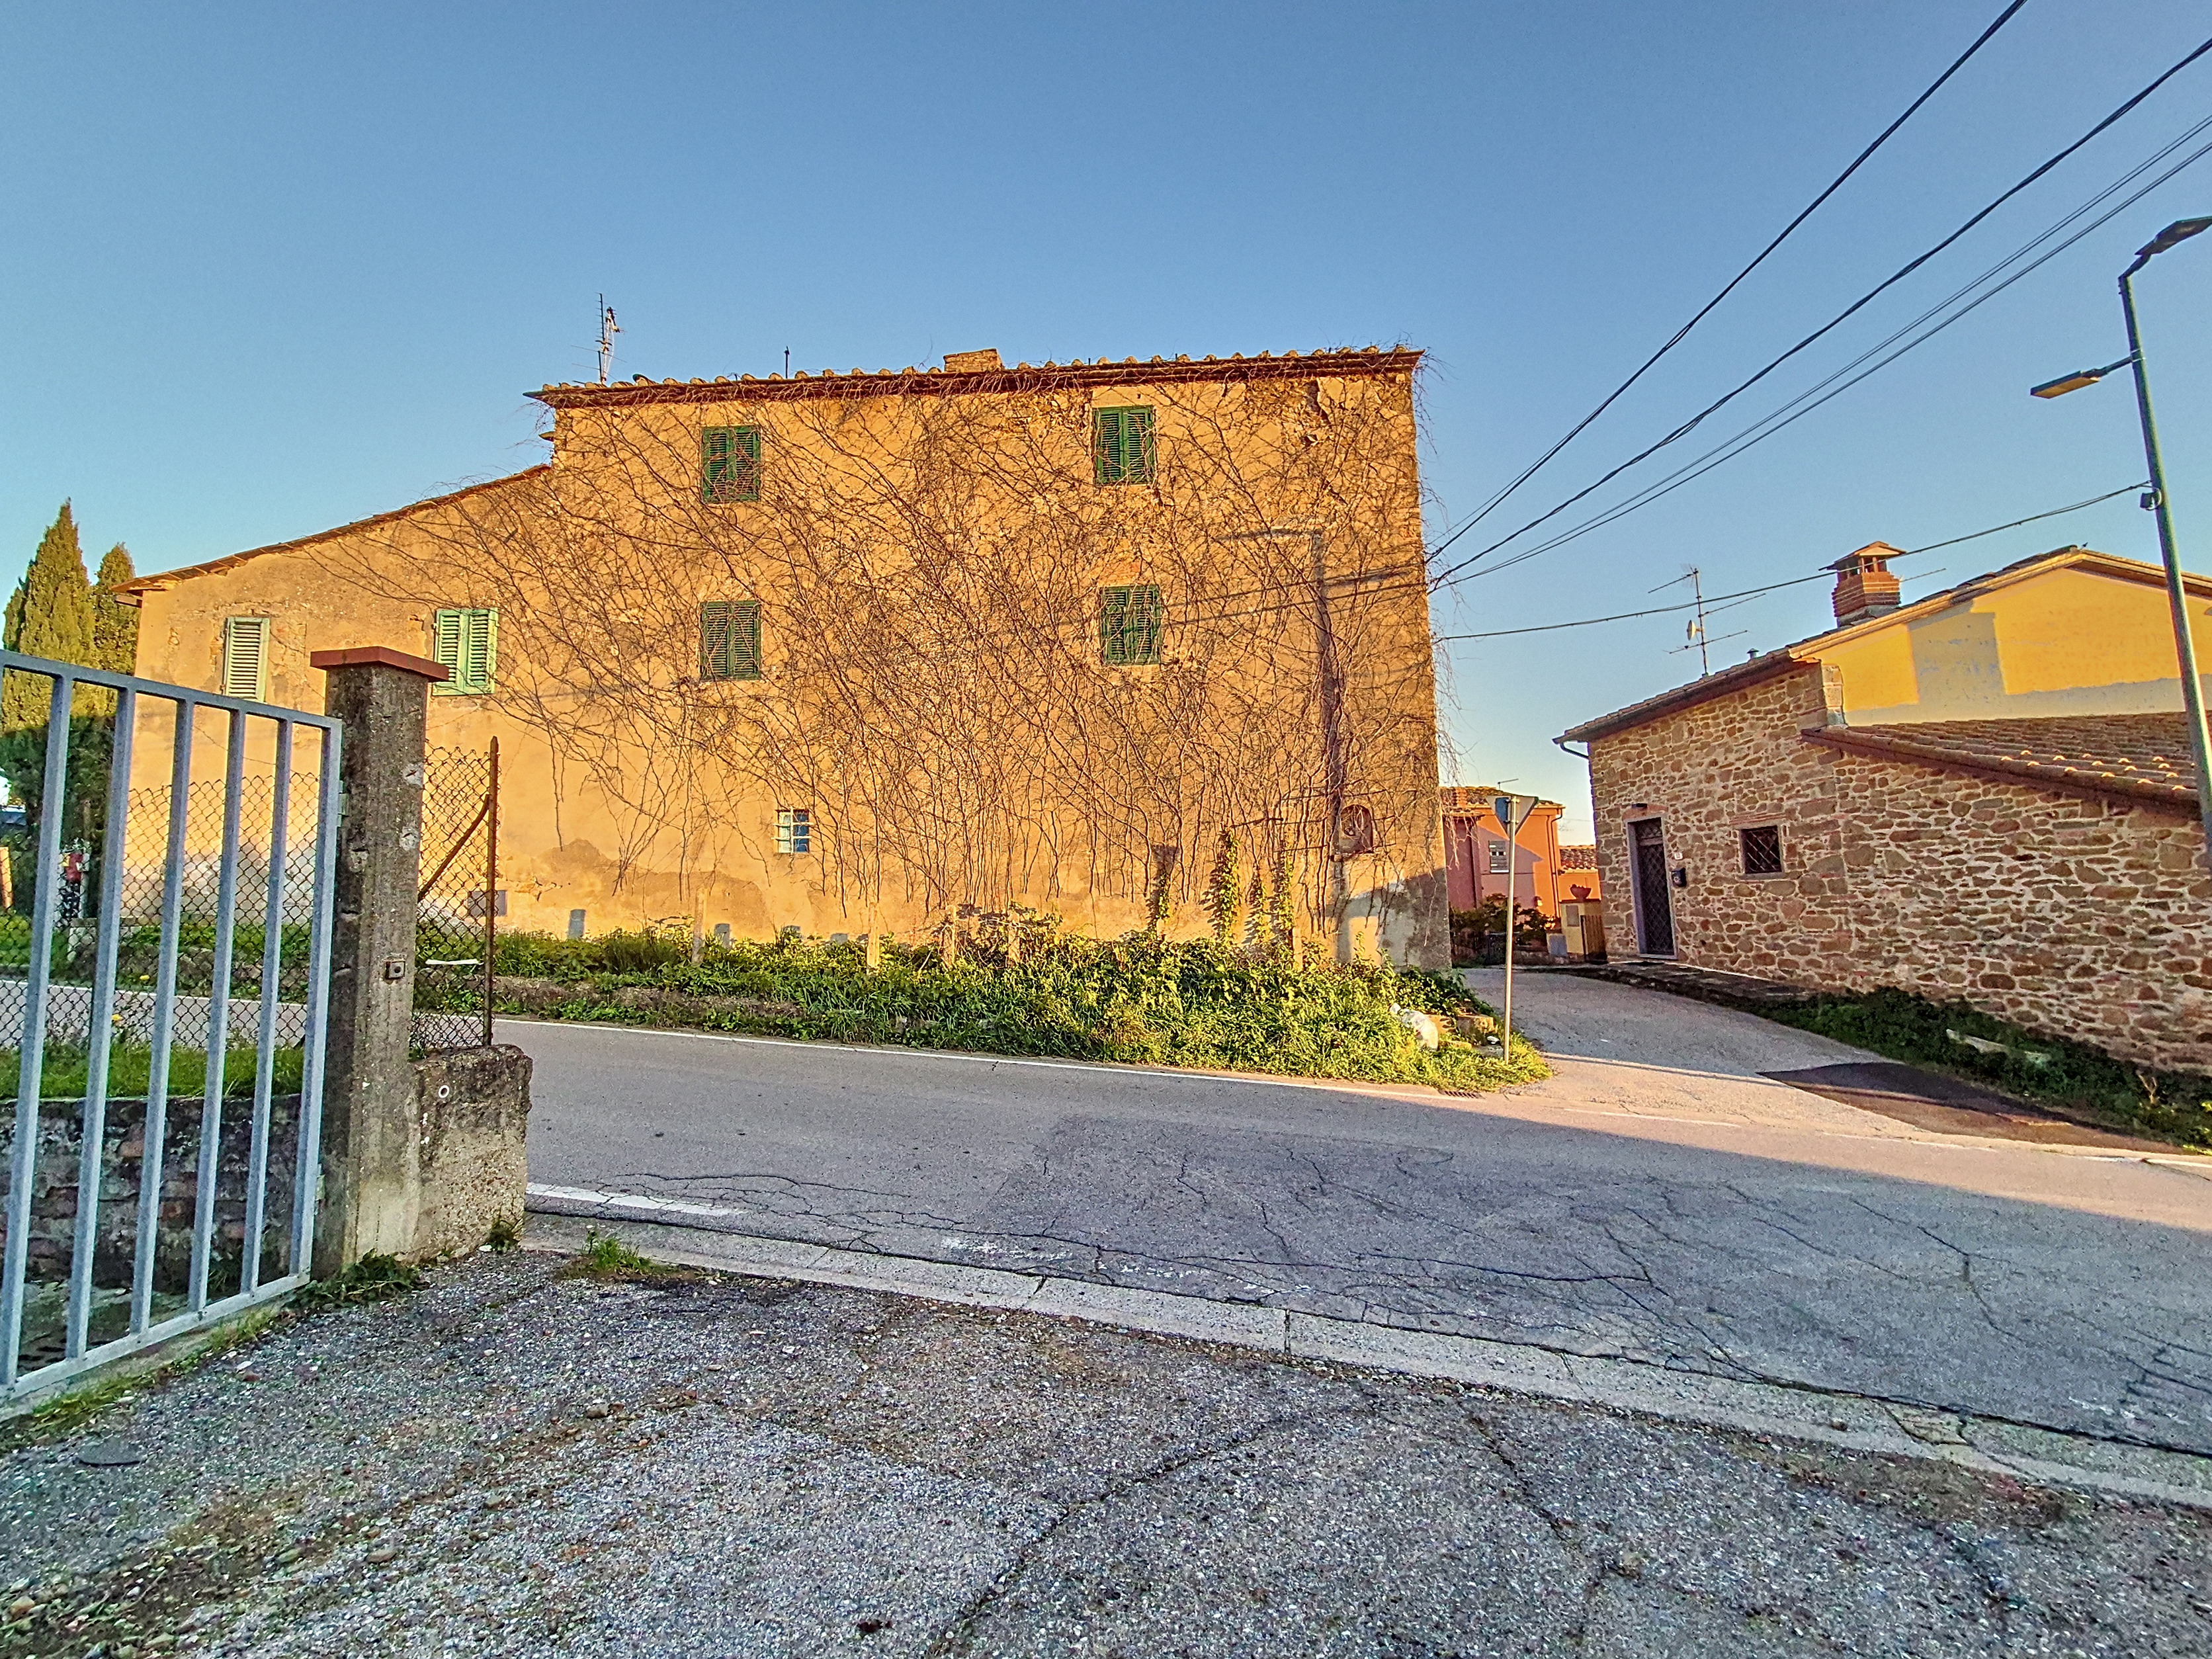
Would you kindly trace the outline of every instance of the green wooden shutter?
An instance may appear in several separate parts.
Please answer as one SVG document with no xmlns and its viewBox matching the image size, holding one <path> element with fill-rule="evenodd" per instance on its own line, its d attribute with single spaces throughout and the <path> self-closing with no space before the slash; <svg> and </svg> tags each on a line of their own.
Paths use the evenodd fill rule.
<svg viewBox="0 0 2212 1659">
<path fill-rule="evenodd" d="M 434 691 L 450 694 L 462 690 L 459 682 L 462 653 L 463 612 L 454 609 L 441 609 L 434 617 L 432 653 L 434 659 L 452 671 L 447 680 L 434 684 Z"/>
<path fill-rule="evenodd" d="M 701 605 L 701 678 L 720 680 L 740 679 L 751 680 L 762 678 L 760 604 L 756 600 L 706 602 Z"/>
<path fill-rule="evenodd" d="M 1160 661 L 1164 629 L 1164 606 L 1160 586 L 1148 584 L 1104 588 L 1101 591 L 1100 635 L 1103 661 L 1111 665 L 1157 664 Z"/>
<path fill-rule="evenodd" d="M 1127 661 L 1125 628 L 1131 590 L 1127 586 L 1104 588 L 1101 594 L 1100 635 L 1103 661 L 1109 665 L 1122 665 Z"/>
<path fill-rule="evenodd" d="M 1155 477 L 1154 410 L 1147 405 L 1094 409 L 1094 471 L 1096 482 L 1102 485 L 1152 483 Z"/>
<path fill-rule="evenodd" d="M 708 503 L 758 501 L 761 483 L 762 433 L 757 427 L 706 427 L 702 433 L 702 500 Z"/>
<path fill-rule="evenodd" d="M 494 610 L 453 608 L 437 611 L 433 620 L 433 659 L 452 670 L 450 678 L 432 690 L 447 694 L 480 694 L 491 690 L 495 679 L 497 612 Z"/>
<path fill-rule="evenodd" d="M 718 680 L 732 677 L 729 664 L 732 605 L 727 601 L 704 602 L 700 607 L 701 624 L 700 678 L 703 680 Z"/>
<path fill-rule="evenodd" d="M 466 612 L 468 621 L 465 641 L 463 678 L 471 691 L 487 692 L 493 688 L 495 673 L 496 630 L 497 611 L 486 609 Z"/>
<path fill-rule="evenodd" d="M 1156 584 L 1132 587 L 1125 633 L 1128 641 L 1127 660 L 1135 663 L 1156 664 L 1160 662 L 1164 619 L 1164 605 L 1161 590 Z"/>
<path fill-rule="evenodd" d="M 729 678 L 757 680 L 763 677 L 761 606 L 757 600 L 744 600 L 733 604 L 729 651 Z"/>
</svg>

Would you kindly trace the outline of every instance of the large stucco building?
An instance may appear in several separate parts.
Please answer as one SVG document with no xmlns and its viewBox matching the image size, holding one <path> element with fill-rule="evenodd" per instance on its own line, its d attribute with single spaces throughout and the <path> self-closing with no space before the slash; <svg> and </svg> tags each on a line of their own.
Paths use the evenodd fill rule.
<svg viewBox="0 0 2212 1659">
<path fill-rule="evenodd" d="M 2077 1036 L 2141 1064 L 2212 1069 L 2212 896 L 2163 576 L 2158 568 L 2077 547 L 2060 548 L 1902 606 L 1883 544 L 1838 561 L 1834 629 L 1578 726 L 1562 740 L 1587 743 L 1612 948 L 1826 989 L 1900 988 L 1972 1003 L 2034 1029 Z M 2188 577 L 2203 678 L 2212 581 Z"/>
<path fill-rule="evenodd" d="M 562 930 L 580 910 L 590 932 L 646 924 L 918 937 L 962 913 L 1030 906 L 1101 934 L 1138 927 L 1164 907 L 1170 928 L 1192 930 L 1226 834 L 1263 909 L 1338 950 L 1441 966 L 1449 953 L 1413 392 L 1419 352 L 1375 350 L 1005 367 L 994 350 L 956 355 L 934 369 L 546 386 L 548 463 L 356 524 L 139 580 L 141 674 L 313 709 L 323 701 L 313 651 L 383 644 L 453 665 L 431 709 L 433 746 L 502 749 L 501 879 L 509 926 Z M 141 785 L 161 787 L 160 740 L 139 744 Z M 217 733 L 204 733 L 198 775 L 219 768 Z"/>
</svg>

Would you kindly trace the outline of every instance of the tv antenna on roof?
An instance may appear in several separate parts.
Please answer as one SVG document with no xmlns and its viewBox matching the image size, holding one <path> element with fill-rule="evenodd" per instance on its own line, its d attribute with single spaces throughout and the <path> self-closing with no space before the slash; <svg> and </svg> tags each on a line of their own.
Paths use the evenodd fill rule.
<svg viewBox="0 0 2212 1659">
<path fill-rule="evenodd" d="M 1700 656 L 1701 678 L 1710 674 L 1706 621 L 1707 613 L 1702 598 L 1701 569 L 1692 565 L 1681 575 L 1650 590 L 1654 594 L 1686 580 L 1692 586 L 1694 617 L 1686 627 L 1686 644 L 1672 654 L 1696 649 Z M 1737 635 L 1724 635 L 1721 638 L 1730 638 Z"/>
<path fill-rule="evenodd" d="M 597 345 L 599 358 L 599 381 L 602 386 L 608 384 L 613 346 L 613 336 L 620 331 L 614 312 L 607 305 L 602 293 L 599 298 L 599 322 L 600 325 Z"/>
</svg>

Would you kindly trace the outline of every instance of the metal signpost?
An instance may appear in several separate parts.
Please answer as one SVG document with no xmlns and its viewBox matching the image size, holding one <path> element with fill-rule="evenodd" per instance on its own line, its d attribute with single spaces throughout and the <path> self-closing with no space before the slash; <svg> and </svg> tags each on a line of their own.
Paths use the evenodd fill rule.
<svg viewBox="0 0 2212 1659">
<path fill-rule="evenodd" d="M 1517 871 L 1517 830 L 1538 803 L 1538 797 L 1501 793 L 1493 798 L 1492 807 L 1507 839 L 1507 882 L 1505 913 L 1504 980 L 1500 1035 L 1501 1054 L 1509 1060 L 1511 1029 L 1516 908 L 1516 880 Z"/>
</svg>

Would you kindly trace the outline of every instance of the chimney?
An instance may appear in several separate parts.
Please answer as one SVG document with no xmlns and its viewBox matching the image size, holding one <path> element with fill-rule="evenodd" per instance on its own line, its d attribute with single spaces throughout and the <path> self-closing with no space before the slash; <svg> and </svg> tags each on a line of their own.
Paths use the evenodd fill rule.
<svg viewBox="0 0 2212 1659">
<path fill-rule="evenodd" d="M 993 347 L 975 350 L 946 354 L 944 360 L 945 370 L 954 373 L 985 373 L 1000 371 L 1003 368 L 998 350 Z"/>
<path fill-rule="evenodd" d="M 1888 571 L 1887 560 L 1903 555 L 1903 551 L 1881 541 L 1867 545 L 1826 567 L 1839 573 L 1832 594 L 1833 611 L 1838 627 L 1849 626 L 1897 610 L 1900 601 L 1900 580 Z"/>
</svg>

